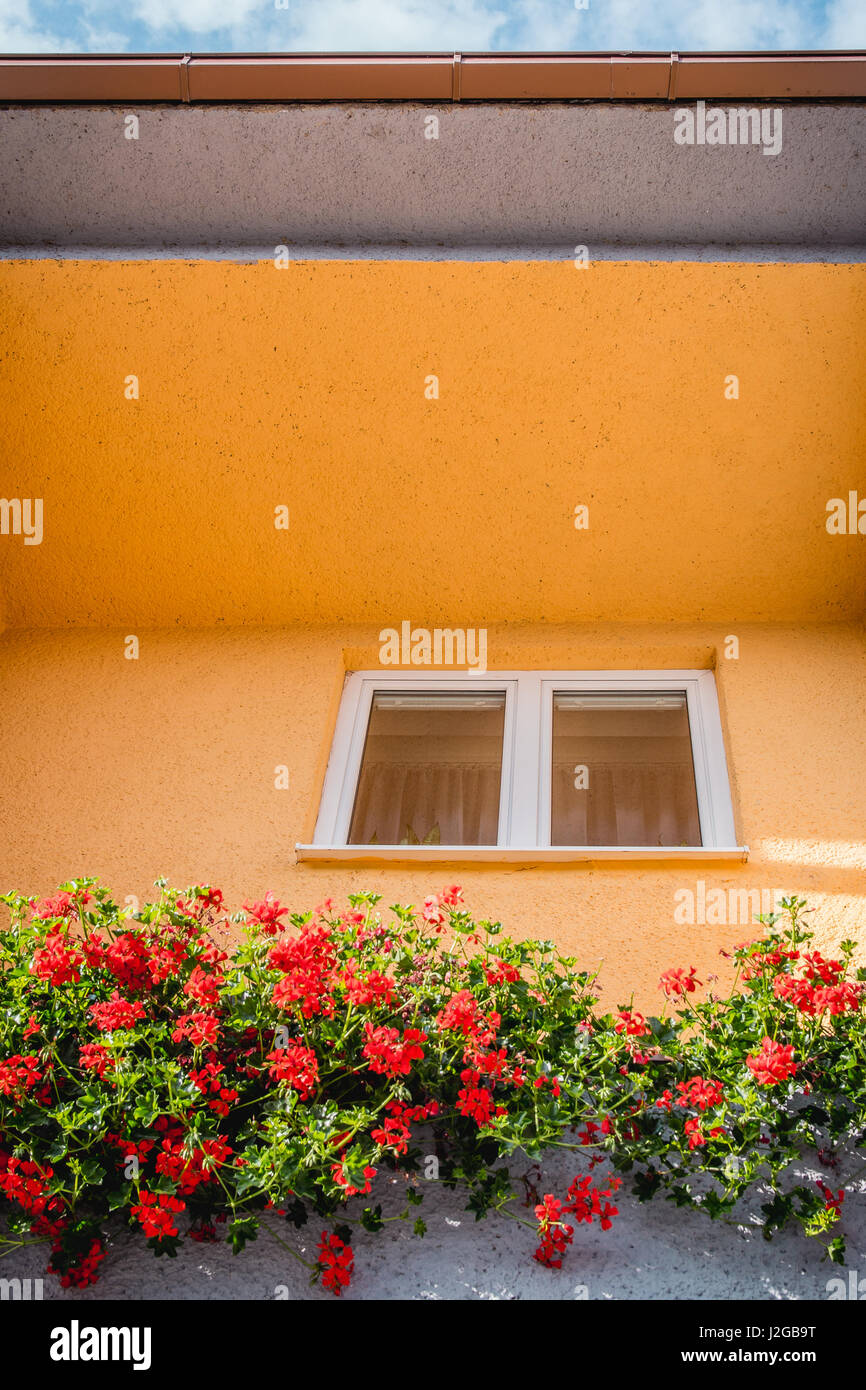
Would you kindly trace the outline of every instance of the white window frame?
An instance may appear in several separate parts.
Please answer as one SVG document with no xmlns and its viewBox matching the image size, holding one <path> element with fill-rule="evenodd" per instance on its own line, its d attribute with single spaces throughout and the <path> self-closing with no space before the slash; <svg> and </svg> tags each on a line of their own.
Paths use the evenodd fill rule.
<svg viewBox="0 0 866 1390">
<path fill-rule="evenodd" d="M 379 862 L 391 860 L 525 862 L 570 862 L 606 859 L 747 859 L 748 848 L 737 843 L 715 678 L 711 670 L 615 671 L 490 671 L 477 675 L 465 670 L 429 674 L 425 671 L 359 671 L 346 675 L 312 845 L 295 845 L 297 859 Z M 551 846 L 551 809 L 553 696 L 558 693 L 682 693 L 686 695 L 702 843 L 698 846 Z M 417 694 L 423 692 L 506 693 L 498 837 L 496 846 L 368 846 L 347 844 L 373 697 L 375 692 Z"/>
</svg>

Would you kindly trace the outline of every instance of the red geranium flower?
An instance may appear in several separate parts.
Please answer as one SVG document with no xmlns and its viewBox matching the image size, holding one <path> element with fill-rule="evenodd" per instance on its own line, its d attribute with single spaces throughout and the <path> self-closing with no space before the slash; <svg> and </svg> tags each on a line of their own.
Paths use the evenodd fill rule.
<svg viewBox="0 0 866 1390">
<path fill-rule="evenodd" d="M 220 972 L 210 973 L 196 966 L 191 973 L 184 987 L 184 994 L 207 1008 L 215 1007 L 219 1002 L 219 987 L 225 983 L 225 978 Z"/>
<path fill-rule="evenodd" d="M 172 1033 L 172 1041 L 180 1042 L 187 1038 L 195 1048 L 206 1046 L 213 1047 L 217 1045 L 219 1030 L 217 1020 L 212 1016 L 202 1012 L 198 1012 L 190 1014 L 184 1014 L 179 1017 Z"/>
<path fill-rule="evenodd" d="M 702 1111 L 717 1106 L 723 1099 L 723 1088 L 716 1080 L 705 1080 L 695 1075 L 688 1082 L 676 1084 L 682 1099 L 676 1103 L 685 1106 L 692 1106 Z"/>
<path fill-rule="evenodd" d="M 114 1061 L 111 1054 L 107 1048 L 99 1044 L 87 1044 L 80 1047 L 79 1058 L 82 1069 L 95 1071 L 100 1080 L 104 1078 L 106 1071 L 114 1066 Z"/>
<path fill-rule="evenodd" d="M 344 1288 L 349 1286 L 353 1269 L 354 1256 L 351 1246 L 347 1245 L 335 1234 L 329 1236 L 327 1232 L 323 1231 L 320 1238 L 318 1261 L 322 1268 L 321 1280 L 324 1287 L 339 1297 Z"/>
<path fill-rule="evenodd" d="M 161 1193 L 151 1193 L 141 1190 L 139 1194 L 140 1202 L 131 1208 L 131 1214 L 139 1220 L 147 1237 L 161 1242 L 163 1238 L 178 1236 L 178 1230 L 174 1222 L 174 1214 L 187 1210 L 185 1203 L 176 1197 Z"/>
<path fill-rule="evenodd" d="M 401 1042 L 398 1029 L 385 1026 L 373 1027 L 368 1021 L 365 1025 L 366 1042 L 361 1055 L 368 1057 L 371 1072 L 390 1076 L 409 1075 L 413 1061 L 422 1059 L 425 1054 L 421 1044 L 427 1042 L 427 1034 L 415 1029 L 404 1029 Z"/>
<path fill-rule="evenodd" d="M 123 998 L 116 989 L 112 994 L 110 1000 L 92 1005 L 88 1011 L 99 1031 L 110 1032 L 119 1029 L 128 1029 L 134 1027 L 137 1020 L 145 1017 L 145 1011 L 140 1001 L 131 1001 Z"/>
<path fill-rule="evenodd" d="M 31 1090 L 42 1081 L 43 1074 L 39 1068 L 39 1057 L 34 1054 L 15 1054 L 0 1063 L 0 1092 L 8 1096 Z"/>
<path fill-rule="evenodd" d="M 564 1223 L 561 1219 L 565 1205 L 551 1193 L 544 1195 L 542 1203 L 535 1207 L 535 1215 L 538 1222 L 538 1234 L 540 1243 L 534 1254 L 535 1259 L 549 1268 L 561 1268 L 563 1255 L 573 1240 L 573 1226 Z"/>
<path fill-rule="evenodd" d="M 696 968 L 692 967 L 687 971 L 681 967 L 667 970 L 661 975 L 659 983 L 661 988 L 668 997 L 693 992 L 700 981 L 696 979 Z"/>
<path fill-rule="evenodd" d="M 280 919 L 289 913 L 289 909 L 281 906 L 279 901 L 272 892 L 268 891 L 263 900 L 250 904 L 245 901 L 242 905 L 243 909 L 249 914 L 249 922 L 258 924 L 263 934 L 269 936 L 274 936 L 280 931 L 286 930 Z"/>
<path fill-rule="evenodd" d="M 30 971 L 39 978 L 47 980 L 53 988 L 57 988 L 68 982 L 78 982 L 80 978 L 80 969 L 84 962 L 82 954 L 67 944 L 63 936 L 58 931 L 47 935 L 45 946 L 34 950 Z"/>
<path fill-rule="evenodd" d="M 625 1032 L 627 1036 L 643 1036 L 651 1033 L 645 1018 L 640 1012 L 625 1010 L 617 1013 L 617 1021 L 614 1026 L 616 1032 L 621 1033 Z"/>
<path fill-rule="evenodd" d="M 319 1076 L 317 1054 L 298 1040 L 290 1040 L 287 1047 L 274 1050 L 265 1059 L 271 1063 L 270 1072 L 278 1081 L 287 1083 L 299 1092 L 300 1100 L 305 1101 L 313 1094 L 318 1084 Z"/>
<path fill-rule="evenodd" d="M 770 1086 L 792 1077 L 796 1071 L 793 1045 L 782 1046 L 766 1035 L 762 1042 L 761 1050 L 758 1054 L 747 1056 L 746 1061 L 756 1081 L 760 1084 Z"/>
</svg>

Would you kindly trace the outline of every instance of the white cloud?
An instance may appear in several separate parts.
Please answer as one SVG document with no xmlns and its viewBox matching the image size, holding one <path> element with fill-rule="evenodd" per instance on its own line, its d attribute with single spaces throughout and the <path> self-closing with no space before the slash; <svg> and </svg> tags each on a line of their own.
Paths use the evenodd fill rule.
<svg viewBox="0 0 866 1390">
<path fill-rule="evenodd" d="M 222 30 L 245 27 L 253 31 L 260 27 L 264 15 L 270 16 L 273 11 L 273 4 L 268 5 L 266 0 L 135 0 L 130 9 L 131 16 L 154 33 L 178 32 L 192 34 L 205 34 Z"/>
<path fill-rule="evenodd" d="M 203 35 L 229 32 L 233 48 L 240 50 L 346 51 L 447 49 L 458 47 L 485 49 L 493 46 L 496 34 L 508 18 L 508 5 L 487 0 L 289 0 L 288 8 L 277 8 L 273 0 L 134 0 L 132 16 L 155 35 Z M 100 0 L 87 0 L 94 10 Z"/>
<path fill-rule="evenodd" d="M 866 48 L 866 3 L 862 0 L 836 0 L 829 8 L 824 36 L 820 46 L 830 48 Z"/>
<path fill-rule="evenodd" d="M 364 50 L 486 49 L 493 46 L 497 31 L 508 17 L 508 6 L 487 3 L 483 0 L 440 0 L 433 4 L 426 0 L 318 0 L 314 5 L 293 5 L 289 11 L 277 12 L 285 16 L 291 33 L 291 48 L 302 51 L 339 48 L 345 51 Z"/>
<path fill-rule="evenodd" d="M 587 10 L 575 9 L 574 0 L 288 0 L 288 9 L 277 9 L 273 0 L 125 0 L 121 8 L 115 0 L 45 0 L 45 18 L 39 16 L 40 0 L 0 0 L 0 50 L 21 52 L 158 50 L 339 51 L 678 49 L 852 48 L 866 46 L 866 0 L 749 0 L 590 0 Z"/>
<path fill-rule="evenodd" d="M 519 33 L 526 46 L 541 48 L 611 49 L 644 50 L 648 49 L 723 50 L 808 47 L 816 42 L 813 0 L 677 0 L 590 0 L 587 10 L 575 10 L 572 0 L 514 0 L 509 9 L 512 20 L 508 31 Z M 835 0 L 835 4 L 861 4 L 864 0 Z"/>
<path fill-rule="evenodd" d="M 0 53 L 43 53 L 76 51 L 76 44 L 68 38 L 63 38 L 38 23 L 32 16 L 28 0 L 0 0 Z"/>
</svg>

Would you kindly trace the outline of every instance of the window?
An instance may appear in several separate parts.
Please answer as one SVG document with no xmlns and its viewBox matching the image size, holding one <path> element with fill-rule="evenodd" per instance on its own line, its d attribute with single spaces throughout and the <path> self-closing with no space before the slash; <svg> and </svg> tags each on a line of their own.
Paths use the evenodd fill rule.
<svg viewBox="0 0 866 1390">
<path fill-rule="evenodd" d="M 686 693 L 682 692 L 592 693 L 553 691 L 551 818 L 551 844 L 663 846 L 702 844 Z"/>
<path fill-rule="evenodd" d="M 498 836 L 505 701 L 505 692 L 443 692 L 423 693 L 373 693 L 348 839 L 349 844 L 429 844 L 496 845 Z"/>
<path fill-rule="evenodd" d="M 313 845 L 296 847 L 302 858 L 395 858 L 408 857 L 531 860 L 648 857 L 745 857 L 747 850 L 737 847 L 714 676 L 710 671 L 446 673 L 432 679 L 425 673 L 367 671 L 347 676 L 326 776 Z"/>
</svg>

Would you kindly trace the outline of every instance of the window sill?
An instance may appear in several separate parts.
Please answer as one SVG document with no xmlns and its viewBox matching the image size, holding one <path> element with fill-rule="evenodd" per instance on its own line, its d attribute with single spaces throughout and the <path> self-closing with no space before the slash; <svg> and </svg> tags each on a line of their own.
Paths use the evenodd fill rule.
<svg viewBox="0 0 866 1390">
<path fill-rule="evenodd" d="M 405 846 L 323 845 L 295 844 L 296 862 L 312 862 L 380 864 L 394 862 L 429 863 L 489 863 L 543 865 L 561 863 L 588 863 L 602 861 L 633 862 L 748 861 L 749 846 L 723 847 L 695 847 L 553 846 L 524 848 L 489 846 Z"/>
</svg>

